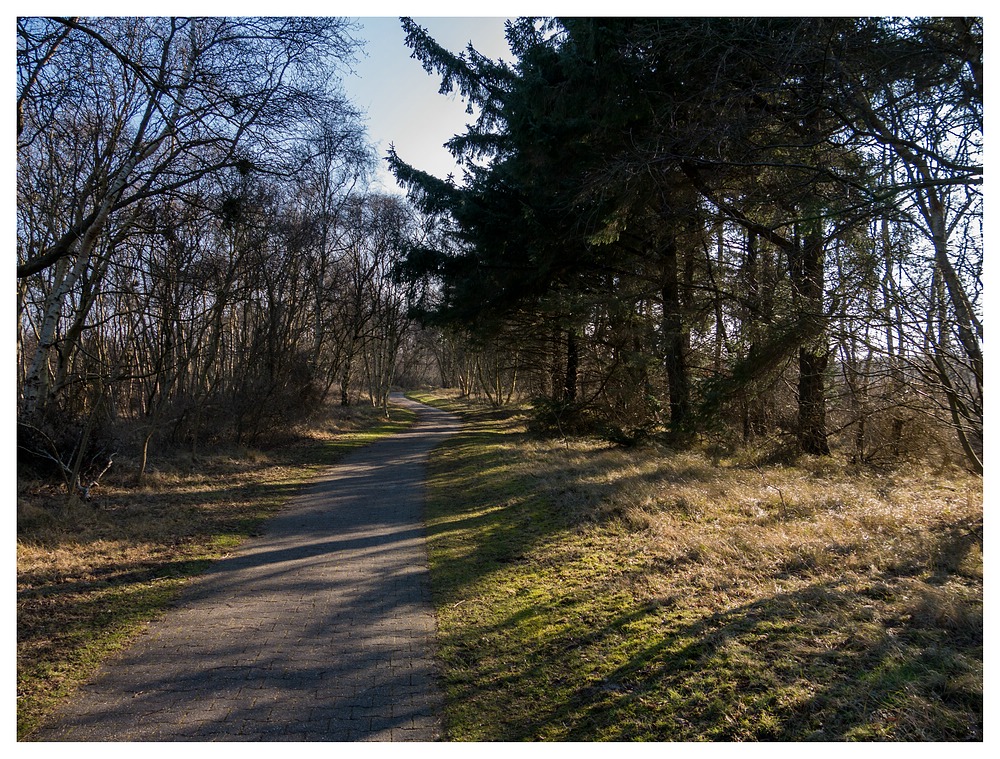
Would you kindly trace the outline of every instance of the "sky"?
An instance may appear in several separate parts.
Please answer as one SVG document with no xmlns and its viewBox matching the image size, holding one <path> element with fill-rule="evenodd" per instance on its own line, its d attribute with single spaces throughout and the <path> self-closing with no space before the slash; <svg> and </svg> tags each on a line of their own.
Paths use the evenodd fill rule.
<svg viewBox="0 0 1000 759">
<path fill-rule="evenodd" d="M 444 179 L 451 173 L 460 181 L 463 173 L 443 144 L 454 135 L 465 131 L 465 126 L 476 118 L 466 112 L 466 103 L 455 93 L 446 96 L 439 93 L 440 79 L 424 70 L 420 62 L 411 58 L 398 17 L 364 17 L 355 19 L 362 27 L 357 36 L 366 41 L 365 53 L 355 65 L 355 74 L 346 76 L 343 83 L 349 99 L 367 115 L 368 133 L 379 154 L 380 166 L 376 180 L 387 191 L 397 191 L 395 179 L 385 167 L 384 156 L 392 144 L 401 159 L 417 168 Z M 504 17 L 424 17 L 415 16 L 414 20 L 428 31 L 437 42 L 452 52 L 460 52 L 471 42 L 479 52 L 493 59 L 512 60 L 504 35 Z"/>
</svg>

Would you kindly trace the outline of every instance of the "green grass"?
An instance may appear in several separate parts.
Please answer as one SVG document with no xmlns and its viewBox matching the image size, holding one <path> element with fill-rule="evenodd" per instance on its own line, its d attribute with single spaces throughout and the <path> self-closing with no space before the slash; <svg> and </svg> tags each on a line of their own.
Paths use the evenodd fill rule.
<svg viewBox="0 0 1000 759">
<path fill-rule="evenodd" d="M 982 481 L 959 473 L 911 468 L 881 477 L 834 460 L 760 469 L 694 452 L 675 452 L 653 447 L 629 453 L 592 440 L 540 440 L 529 435 L 520 412 L 479 409 L 440 397 L 434 403 L 464 413 L 465 429 L 434 452 L 428 510 L 429 552 L 447 699 L 446 737 L 457 741 L 659 741 L 982 740 Z"/>
<path fill-rule="evenodd" d="M 67 502 L 57 489 L 45 483 L 25 482 L 18 485 L 17 718 L 18 740 L 28 740 L 47 714 L 93 674 L 102 662 L 135 639 L 148 622 L 168 608 L 191 579 L 204 571 L 213 561 L 235 550 L 308 481 L 348 452 L 412 425 L 416 415 L 407 408 L 394 408 L 389 420 L 369 409 L 332 410 L 326 419 L 268 450 L 237 449 L 208 452 L 195 460 L 182 456 L 158 460 L 158 468 L 138 487 L 131 484 L 127 466 L 103 485 L 94 504 Z"/>
</svg>

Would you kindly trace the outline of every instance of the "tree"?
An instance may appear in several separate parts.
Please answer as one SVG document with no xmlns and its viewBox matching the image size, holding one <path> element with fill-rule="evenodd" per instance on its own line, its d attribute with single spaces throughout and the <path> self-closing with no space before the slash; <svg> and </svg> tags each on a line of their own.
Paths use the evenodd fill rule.
<svg viewBox="0 0 1000 759">
<path fill-rule="evenodd" d="M 73 291 L 101 278 L 115 247 L 101 241 L 127 234 L 152 198 L 177 197 L 202 178 L 229 167 L 243 174 L 280 168 L 287 155 L 285 140 L 316 114 L 339 112 L 347 120 L 354 115 L 315 66 L 320 56 L 344 60 L 355 48 L 347 21 L 333 19 L 21 18 L 18 22 L 18 278 L 41 276 L 48 280 L 31 357 L 22 384 L 22 405 L 30 414 L 42 410 L 57 389 L 48 386 L 52 353 L 59 348 L 58 325 Z M 76 318 L 86 318 L 87 299 Z"/>
<path fill-rule="evenodd" d="M 335 19 L 26 19 L 18 21 L 18 348 L 19 444 L 31 460 L 52 463 L 65 474 L 71 492 L 91 454 L 115 439 L 118 420 L 128 420 L 140 431 L 140 478 L 153 440 L 168 437 L 196 448 L 216 436 L 251 441 L 313 411 L 342 368 L 343 330 L 336 311 L 345 293 L 338 269 L 352 221 L 345 211 L 363 190 L 373 158 L 357 113 L 343 97 L 330 67 L 344 65 L 355 48 L 347 21 Z"/>
<path fill-rule="evenodd" d="M 930 289 L 943 298 L 929 358 L 931 373 L 946 399 L 956 434 L 972 467 L 982 473 L 983 397 L 983 327 L 977 304 L 982 258 L 981 246 L 955 246 L 956 237 L 972 242 L 980 235 L 968 227 L 982 222 L 983 95 L 983 30 L 981 18 L 953 18 L 945 19 L 877 19 L 857 22 L 857 39 L 870 45 L 866 55 L 840 55 L 834 72 L 839 85 L 835 108 L 853 139 L 886 156 L 886 170 L 876 191 L 893 201 L 896 215 L 922 234 L 933 250 L 934 278 L 941 284 Z"/>
<path fill-rule="evenodd" d="M 841 383 L 863 442 L 869 381 L 891 362 L 896 381 L 943 404 L 974 469 L 981 454 L 982 321 L 978 309 L 981 244 L 981 22 L 974 19 L 525 19 L 510 23 L 506 32 L 516 63 L 490 62 L 471 48 L 457 55 L 443 49 L 409 19 L 402 20 L 413 55 L 441 79 L 443 93 L 457 89 L 478 112 L 476 122 L 448 145 L 467 166 L 463 185 L 427 176 L 390 151 L 389 164 L 425 209 L 451 217 L 452 244 L 411 251 L 406 263 L 412 277 L 435 277 L 442 291 L 430 318 L 471 328 L 480 338 L 504 334 L 505 322 L 536 314 L 533 338 L 564 360 L 565 396 L 579 408 L 577 385 L 596 388 L 585 400 L 608 419 L 628 406 L 635 429 L 666 423 L 675 431 L 709 428 L 729 408 L 740 407 L 744 438 L 768 428 L 793 431 L 800 451 L 821 456 L 831 452 L 830 407 L 842 418 Z M 923 229 L 934 266 L 924 267 L 919 248 L 883 246 L 877 258 L 868 235 L 880 222 Z M 772 408 L 785 379 L 794 392 L 795 420 L 786 426 Z M 886 341 L 847 339 L 859 322 L 885 324 Z M 565 350 L 550 338 L 553 324 L 566 332 Z M 910 371 L 903 371 L 902 342 L 912 343 Z"/>
</svg>

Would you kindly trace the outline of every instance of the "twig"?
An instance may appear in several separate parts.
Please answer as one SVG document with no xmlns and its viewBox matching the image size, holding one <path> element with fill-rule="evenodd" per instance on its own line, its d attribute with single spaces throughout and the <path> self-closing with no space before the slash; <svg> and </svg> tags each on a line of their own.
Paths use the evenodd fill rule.
<svg viewBox="0 0 1000 759">
<path fill-rule="evenodd" d="M 90 501 L 91 499 L 90 491 L 99 484 L 100 480 L 112 466 L 114 458 L 117 454 L 116 452 L 109 455 L 107 463 L 105 467 L 89 485 L 85 486 L 80 486 L 81 495 L 84 501 Z"/>
</svg>

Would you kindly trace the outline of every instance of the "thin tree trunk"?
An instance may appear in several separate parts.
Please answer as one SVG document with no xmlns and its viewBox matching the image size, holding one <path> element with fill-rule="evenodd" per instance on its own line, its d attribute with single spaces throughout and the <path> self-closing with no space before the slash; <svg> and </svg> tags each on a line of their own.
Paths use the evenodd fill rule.
<svg viewBox="0 0 1000 759">
<path fill-rule="evenodd" d="M 806 335 L 813 334 L 799 348 L 799 370 L 798 393 L 800 446 L 803 452 L 814 455 L 829 455 L 830 451 L 826 431 L 825 373 L 829 358 L 829 348 L 824 327 L 825 317 L 823 313 L 824 281 L 824 251 L 821 233 L 818 228 L 808 232 L 793 248 L 794 254 L 791 261 L 792 280 L 797 296 L 800 318 L 810 324 Z"/>
<path fill-rule="evenodd" d="M 688 335 L 683 326 L 681 297 L 678 274 L 678 260 L 676 239 L 672 238 L 661 248 L 661 278 L 663 359 L 668 385 L 671 427 L 676 430 L 682 429 L 687 423 L 690 411 L 690 392 L 686 359 Z"/>
<path fill-rule="evenodd" d="M 575 403 L 578 395 L 578 375 L 579 353 L 578 339 L 575 330 L 571 328 L 567 330 L 566 349 L 566 368 L 563 397 L 566 402 L 571 403 Z"/>
</svg>

